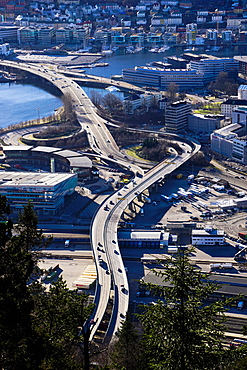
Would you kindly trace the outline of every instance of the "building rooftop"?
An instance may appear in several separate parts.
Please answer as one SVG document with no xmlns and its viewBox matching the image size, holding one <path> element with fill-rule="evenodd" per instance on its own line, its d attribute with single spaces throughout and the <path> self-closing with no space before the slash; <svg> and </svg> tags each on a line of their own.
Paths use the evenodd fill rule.
<svg viewBox="0 0 247 370">
<path fill-rule="evenodd" d="M 235 106 L 247 105 L 247 100 L 234 98 L 234 99 L 232 98 L 230 98 L 228 99 L 224 102 L 221 104 L 228 105 L 237 105 Z"/>
<path fill-rule="evenodd" d="M 76 167 L 91 168 L 92 166 L 92 160 L 85 156 L 79 156 L 77 157 L 71 157 L 69 158 L 70 166 L 72 167 Z"/>
<path fill-rule="evenodd" d="M 38 146 L 34 148 L 32 148 L 32 151 L 51 153 L 56 152 L 61 150 L 61 148 L 48 147 L 44 146 Z M 4 149 L 5 151 L 5 148 Z"/>
<path fill-rule="evenodd" d="M 73 174 L 63 173 L 52 173 L 48 172 L 44 173 L 34 172 L 12 172 L 8 171 L 8 172 L 2 171 L 4 172 L 0 172 L 0 192 L 1 188 L 5 188 L 10 187 L 10 188 L 17 187 L 34 188 L 32 187 L 39 188 L 53 187 L 61 182 L 77 176 L 77 175 Z"/>
<path fill-rule="evenodd" d="M 196 229 L 192 230 L 192 236 L 224 236 L 224 230 L 220 230 L 211 228 L 207 229 Z"/>
<path fill-rule="evenodd" d="M 118 234 L 118 238 L 120 239 L 145 240 L 149 239 L 154 240 L 161 240 L 162 238 L 162 231 L 158 230 L 153 231 L 141 230 L 120 230 Z"/>
<path fill-rule="evenodd" d="M 237 134 L 233 132 L 241 128 L 243 127 L 241 125 L 237 123 L 234 123 L 223 127 L 219 129 L 214 131 L 214 133 L 223 136 L 221 137 L 233 136 L 237 136 Z"/>
</svg>

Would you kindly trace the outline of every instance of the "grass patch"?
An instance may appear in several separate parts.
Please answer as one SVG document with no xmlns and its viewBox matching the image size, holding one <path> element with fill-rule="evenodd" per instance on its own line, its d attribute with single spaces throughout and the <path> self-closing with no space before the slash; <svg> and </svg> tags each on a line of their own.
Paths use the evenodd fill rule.
<svg viewBox="0 0 247 370">
<path fill-rule="evenodd" d="M 221 102 L 215 102 L 217 103 L 209 104 L 208 104 L 204 106 L 200 109 L 195 110 L 193 111 L 194 113 L 205 114 L 221 114 L 221 108 L 220 106 Z"/>
<path fill-rule="evenodd" d="M 126 152 L 128 155 L 133 157 L 134 158 L 145 161 L 145 162 L 149 162 L 152 163 L 152 162 L 141 157 L 140 158 L 139 152 L 142 147 L 143 146 L 137 145 L 139 146 L 135 146 L 127 149 Z"/>
</svg>

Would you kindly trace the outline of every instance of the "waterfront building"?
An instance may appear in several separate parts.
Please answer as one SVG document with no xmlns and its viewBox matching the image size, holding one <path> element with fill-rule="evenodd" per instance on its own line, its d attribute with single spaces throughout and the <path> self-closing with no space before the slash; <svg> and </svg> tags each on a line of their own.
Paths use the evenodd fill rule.
<svg viewBox="0 0 247 370">
<path fill-rule="evenodd" d="M 51 26 L 52 27 L 40 27 L 38 28 L 37 37 L 37 42 L 44 45 L 48 45 L 52 43 L 54 40 L 55 32 L 55 28 Z"/>
<path fill-rule="evenodd" d="M 179 101 L 173 103 L 166 107 L 165 116 L 165 131 L 168 132 L 175 133 L 184 132 L 184 130 L 187 130 L 188 121 L 188 117 L 191 112 L 191 104 L 188 103 L 184 101 Z"/>
<path fill-rule="evenodd" d="M 187 45 L 194 45 L 196 43 L 197 31 L 197 24 L 195 23 L 191 23 L 186 25 L 186 41 Z"/>
<path fill-rule="evenodd" d="M 143 86 L 150 86 L 157 87 L 161 89 L 167 89 L 170 83 L 173 82 L 177 84 L 181 90 L 188 89 L 199 88 L 203 86 L 203 75 L 192 70 L 180 69 L 163 69 L 155 67 L 143 66 L 139 67 L 136 67 L 132 69 L 123 69 L 122 73 L 124 82 L 127 82 Z"/>
<path fill-rule="evenodd" d="M 218 37 L 218 31 L 214 29 L 207 29 L 206 32 L 206 36 L 208 40 L 211 40 L 216 41 Z"/>
<path fill-rule="evenodd" d="M 194 89 L 198 89 L 203 86 L 203 74 L 197 72 L 197 71 L 185 69 L 168 69 L 164 71 L 163 72 L 160 77 L 160 88 L 162 89 L 166 89 L 169 87 L 170 83 L 174 83 L 178 85 L 180 91 L 181 90 L 188 90 L 190 91 Z"/>
<path fill-rule="evenodd" d="M 232 31 L 230 30 L 222 30 L 221 34 L 222 38 L 222 40 L 224 43 L 228 43 L 232 41 Z"/>
<path fill-rule="evenodd" d="M 238 61 L 233 58 L 219 58 L 212 56 L 205 55 L 201 55 L 199 60 L 190 60 L 189 67 L 191 70 L 195 70 L 199 73 L 203 74 L 203 83 L 206 84 L 212 82 L 210 81 L 214 81 L 220 72 L 226 72 L 232 75 L 232 74 L 236 74 L 237 76 L 238 70 Z"/>
<path fill-rule="evenodd" d="M 188 129 L 196 133 L 199 133 L 210 134 L 215 130 L 225 126 L 225 119 L 224 115 L 219 115 L 199 114 L 190 114 L 188 117 Z"/>
<path fill-rule="evenodd" d="M 38 31 L 36 27 L 32 26 L 28 27 L 22 27 L 18 29 L 18 43 L 21 44 L 31 44 L 33 45 L 37 43 L 37 37 Z"/>
<path fill-rule="evenodd" d="M 5 43 L 16 43 L 17 41 L 17 35 L 19 27 L 18 27 L 14 25 L 1 25 L 1 22 L 0 25 L 0 39 Z"/>
<path fill-rule="evenodd" d="M 57 44 L 66 43 L 70 43 L 72 40 L 73 32 L 72 34 L 72 29 L 69 27 L 59 27 L 55 32 L 56 42 Z"/>
<path fill-rule="evenodd" d="M 73 193 L 77 184 L 77 174 L 58 173 L 21 172 L 4 172 L 0 172 L 0 191 L 1 195 L 5 195 L 10 206 L 12 214 L 18 216 L 24 205 L 31 201 L 38 216 L 50 216 L 59 214 L 63 210 L 65 202 L 65 197 Z"/>
</svg>

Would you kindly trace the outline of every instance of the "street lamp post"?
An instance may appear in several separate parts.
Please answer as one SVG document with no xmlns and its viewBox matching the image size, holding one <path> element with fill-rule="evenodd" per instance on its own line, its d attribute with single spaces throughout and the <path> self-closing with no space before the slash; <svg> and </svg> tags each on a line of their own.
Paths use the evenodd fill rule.
<svg viewBox="0 0 247 370">
<path fill-rule="evenodd" d="M 40 108 L 36 108 L 36 109 L 38 113 L 38 120 L 40 120 Z"/>
</svg>

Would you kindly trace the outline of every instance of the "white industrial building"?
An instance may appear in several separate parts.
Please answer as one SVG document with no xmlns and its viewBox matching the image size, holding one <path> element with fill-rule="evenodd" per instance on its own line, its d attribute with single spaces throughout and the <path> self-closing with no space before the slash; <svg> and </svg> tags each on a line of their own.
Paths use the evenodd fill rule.
<svg viewBox="0 0 247 370">
<path fill-rule="evenodd" d="M 227 126 L 220 129 L 214 131 L 211 135 L 211 149 L 216 152 L 226 156 L 227 157 L 231 157 L 232 155 L 232 149 L 233 145 L 232 140 L 233 138 L 237 137 L 237 135 L 234 131 L 241 127 L 240 125 L 236 124 L 232 124 Z"/>
<path fill-rule="evenodd" d="M 162 230 L 120 230 L 118 233 L 118 242 L 121 247 L 130 247 L 137 248 L 135 247 L 146 248 L 163 248 L 168 247 L 169 243 L 176 243 L 176 235 L 170 235 L 169 232 L 165 232 Z"/>
<path fill-rule="evenodd" d="M 6 197 L 11 209 L 12 213 L 16 215 L 21 211 L 24 205 L 31 201 L 37 214 L 40 216 L 50 216 L 58 214 L 64 208 L 65 196 L 73 193 L 78 182 L 76 174 L 63 173 L 37 172 L 9 172 L 2 171 L 0 174 L 0 193 Z"/>
<path fill-rule="evenodd" d="M 211 226 L 206 226 L 205 229 L 196 229 L 192 230 L 191 241 L 192 245 L 224 245 L 225 242 L 224 231 L 225 230 L 221 230 L 215 229 Z"/>
</svg>

